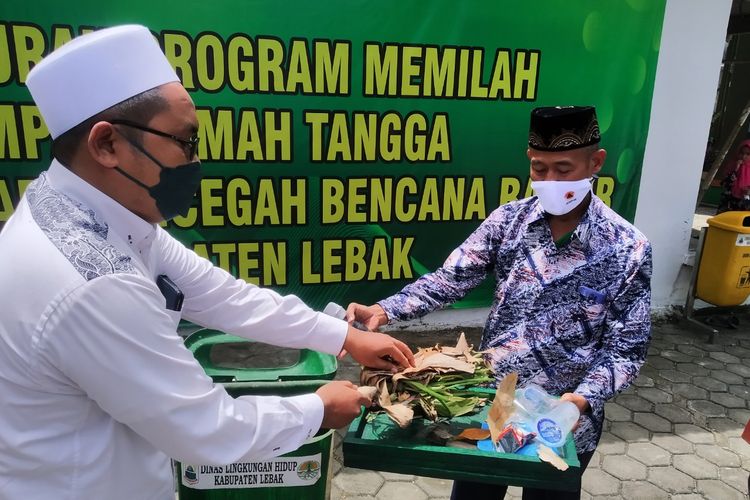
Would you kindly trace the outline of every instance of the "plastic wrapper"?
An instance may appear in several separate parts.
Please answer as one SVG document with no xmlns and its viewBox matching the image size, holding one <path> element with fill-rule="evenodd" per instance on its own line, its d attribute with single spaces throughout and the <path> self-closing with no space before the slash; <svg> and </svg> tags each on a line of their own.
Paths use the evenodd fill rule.
<svg viewBox="0 0 750 500">
<path fill-rule="evenodd" d="M 496 450 L 506 453 L 514 453 L 521 448 L 533 440 L 536 435 L 532 432 L 528 432 L 522 429 L 522 428 L 511 423 L 505 426 L 498 436 L 498 440 L 496 443 Z"/>
</svg>

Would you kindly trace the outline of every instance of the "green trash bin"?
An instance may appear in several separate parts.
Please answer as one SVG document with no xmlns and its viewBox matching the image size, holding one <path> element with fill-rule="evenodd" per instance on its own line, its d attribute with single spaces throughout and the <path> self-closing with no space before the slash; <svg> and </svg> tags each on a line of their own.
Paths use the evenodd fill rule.
<svg viewBox="0 0 750 500">
<path fill-rule="evenodd" d="M 246 499 L 289 500 L 302 498 L 313 500 L 329 498 L 332 475 L 333 430 L 322 430 L 294 451 L 273 459 L 213 466 L 175 462 L 178 485 L 178 496 L 180 500 L 237 500 Z M 287 366 L 246 368 L 236 365 L 228 366 L 215 358 L 214 349 L 245 349 L 252 348 L 253 343 L 245 339 L 209 330 L 203 330 L 188 337 L 185 342 L 208 375 L 217 383 L 221 383 L 228 393 L 234 397 L 246 395 L 261 395 L 292 396 L 310 393 L 334 378 L 337 368 L 337 362 L 334 356 L 304 349 L 298 351 L 299 359 Z"/>
<path fill-rule="evenodd" d="M 215 359 L 214 352 L 216 348 L 227 346 L 231 349 L 234 345 L 239 349 L 252 349 L 254 343 L 246 339 L 213 330 L 201 330 L 191 335 L 185 340 L 185 344 L 209 376 L 217 383 L 242 382 L 331 380 L 335 377 L 338 366 L 335 356 L 305 349 L 299 350 L 299 358 L 293 364 L 286 366 L 255 368 L 248 368 L 241 366 L 241 362 L 236 362 L 234 367 Z"/>
</svg>

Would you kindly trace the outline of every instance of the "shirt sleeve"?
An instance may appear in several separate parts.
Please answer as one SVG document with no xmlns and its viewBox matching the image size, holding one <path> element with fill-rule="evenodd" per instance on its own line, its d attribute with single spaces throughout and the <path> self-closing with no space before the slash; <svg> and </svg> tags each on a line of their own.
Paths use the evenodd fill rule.
<svg viewBox="0 0 750 500">
<path fill-rule="evenodd" d="M 407 320 L 423 316 L 428 313 L 458 301 L 482 282 L 494 265 L 494 251 L 496 242 L 495 233 L 499 226 L 495 218 L 489 217 L 459 247 L 452 251 L 442 266 L 435 271 L 424 275 L 395 294 L 378 302 L 388 316 L 389 322 Z"/>
<path fill-rule="evenodd" d="M 254 340 L 285 347 L 307 348 L 335 355 L 342 350 L 349 325 L 344 321 L 313 310 L 295 295 L 283 296 L 270 289 L 262 288 L 238 279 L 187 248 L 160 228 L 156 243 L 160 259 L 158 274 L 167 274 L 185 294 L 182 316 L 197 324 Z"/>
<path fill-rule="evenodd" d="M 651 247 L 648 242 L 643 242 L 635 252 L 635 257 L 619 290 L 608 309 L 606 317 L 606 329 L 602 337 L 604 344 L 597 362 L 590 368 L 575 392 L 586 398 L 590 405 L 595 417 L 601 422 L 606 401 L 628 387 L 637 376 L 641 367 L 645 361 L 651 334 L 650 311 L 650 284 L 652 269 Z"/>
<path fill-rule="evenodd" d="M 171 457 L 188 463 L 215 464 L 264 459 L 297 449 L 320 428 L 323 415 L 323 403 L 316 394 L 294 397 L 245 396 L 234 399 L 207 376 L 174 330 L 174 321 L 164 309 L 164 300 L 155 285 L 145 278 L 134 275 L 107 275 L 87 282 L 68 295 L 55 307 L 45 325 L 40 350 L 73 386 L 79 388 L 106 413 L 131 429 Z"/>
</svg>

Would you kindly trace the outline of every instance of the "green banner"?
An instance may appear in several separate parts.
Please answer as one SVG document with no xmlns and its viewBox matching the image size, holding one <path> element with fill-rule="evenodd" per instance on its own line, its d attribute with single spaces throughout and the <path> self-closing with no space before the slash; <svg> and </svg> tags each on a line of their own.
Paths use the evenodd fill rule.
<svg viewBox="0 0 750 500">
<path fill-rule="evenodd" d="M 413 0 L 286 2 L 239 0 L 177 0 L 113 2 L 36 0 L 32 2 L 5 2 L 0 9 L 0 225 L 7 221 L 26 185 L 49 165 L 51 141 L 24 83 L 27 73 L 40 58 L 77 35 L 98 28 L 127 23 L 142 23 L 151 29 L 192 96 L 198 110 L 204 178 L 190 213 L 167 224 L 168 230 L 187 245 L 242 279 L 301 297 L 318 308 L 328 301 L 372 303 L 434 268 L 499 204 L 530 195 L 526 146 L 529 113 L 533 107 L 551 105 L 596 105 L 607 161 L 594 189 L 598 195 L 627 219 L 634 218 L 666 0 L 417 1 Z M 458 305 L 465 307 L 488 305 L 493 284 L 487 282 Z"/>
</svg>

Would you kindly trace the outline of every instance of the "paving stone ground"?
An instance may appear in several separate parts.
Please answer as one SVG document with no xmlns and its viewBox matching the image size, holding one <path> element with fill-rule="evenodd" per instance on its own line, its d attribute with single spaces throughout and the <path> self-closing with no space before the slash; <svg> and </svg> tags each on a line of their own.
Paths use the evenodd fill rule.
<svg viewBox="0 0 750 500">
<path fill-rule="evenodd" d="M 582 499 L 692 499 L 727 500 L 747 498 L 748 476 L 750 469 L 750 446 L 741 439 L 741 432 L 750 415 L 750 317 L 743 316 L 739 329 L 723 331 L 714 344 L 708 344 L 706 335 L 694 328 L 676 323 L 654 325 L 648 358 L 635 384 L 607 404 L 605 428 L 601 443 L 582 479 Z M 343 467 L 340 431 L 337 436 L 331 496 L 333 500 L 374 498 L 385 500 L 448 499 L 452 484 L 450 480 L 385 473 Z M 390 332 L 415 347 L 455 341 L 459 331 L 437 332 Z M 343 361 L 338 377 L 358 380 L 358 368 L 350 361 Z M 520 499 L 522 489 L 511 486 L 505 498 Z M 467 328 L 467 337 L 477 345 L 481 331 Z"/>
</svg>

